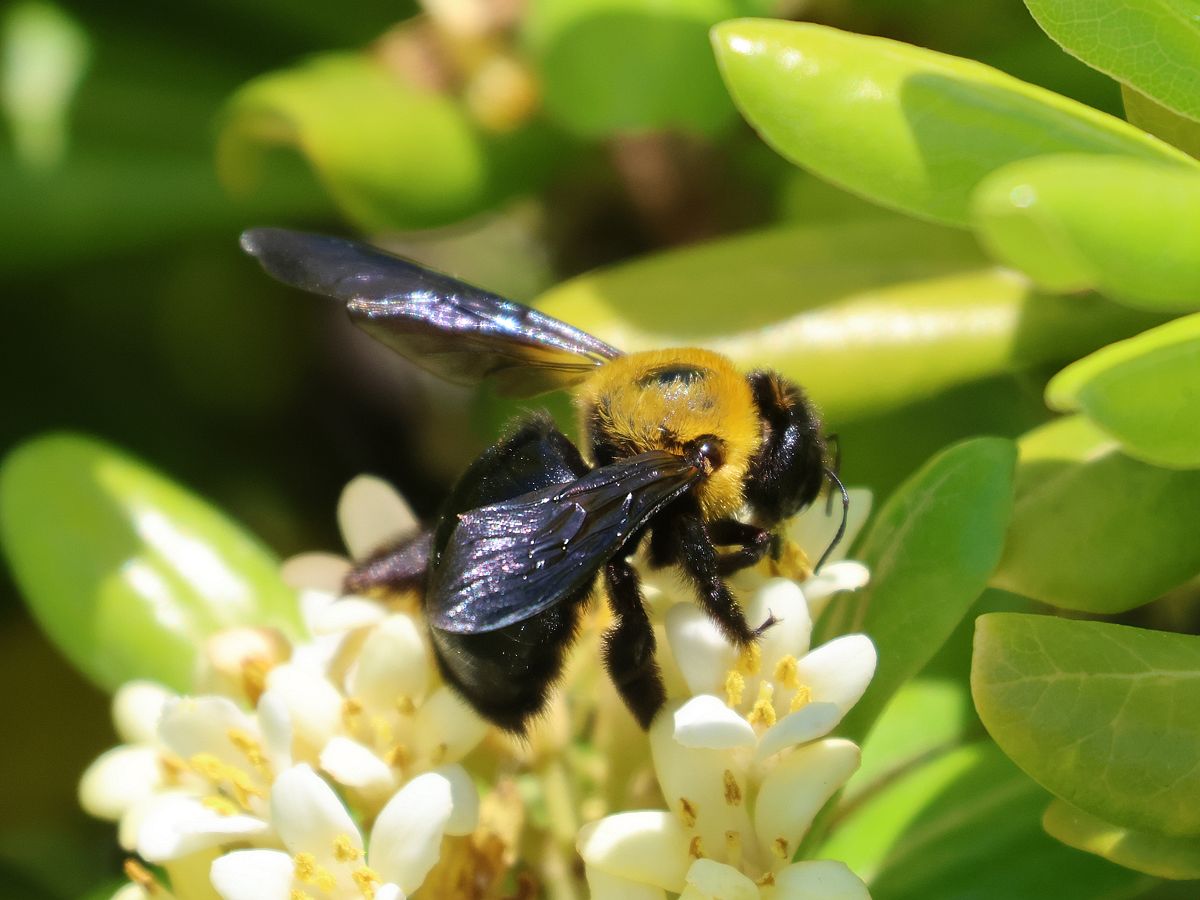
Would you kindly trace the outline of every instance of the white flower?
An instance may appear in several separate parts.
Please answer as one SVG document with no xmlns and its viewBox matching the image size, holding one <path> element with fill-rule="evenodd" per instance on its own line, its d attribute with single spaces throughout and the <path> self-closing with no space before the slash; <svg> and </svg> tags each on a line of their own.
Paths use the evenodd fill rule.
<svg viewBox="0 0 1200 900">
<path fill-rule="evenodd" d="M 455 785 L 441 773 L 425 773 L 410 782 L 387 802 L 371 829 L 369 844 L 365 850 L 363 837 L 332 788 L 309 767 L 301 764 L 278 776 L 270 794 L 271 819 L 286 850 L 266 849 L 236 850 L 217 859 L 211 867 L 212 883 L 224 900 L 286 900 L 297 895 L 330 900 L 337 898 L 365 898 L 377 900 L 399 900 L 419 887 L 438 858 L 442 835 L 453 825 Z"/>
</svg>

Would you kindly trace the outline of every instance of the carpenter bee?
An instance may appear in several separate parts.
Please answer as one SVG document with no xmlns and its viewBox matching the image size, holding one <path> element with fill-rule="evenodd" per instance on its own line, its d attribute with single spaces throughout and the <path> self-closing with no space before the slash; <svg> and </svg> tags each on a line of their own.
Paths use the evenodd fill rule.
<svg viewBox="0 0 1200 900">
<path fill-rule="evenodd" d="M 841 490 L 843 522 L 826 555 L 843 535 L 848 497 L 833 467 L 817 413 L 800 388 L 772 371 L 739 372 L 727 358 L 705 349 L 673 349 L 626 354 L 550 316 L 365 245 L 332 237 L 264 228 L 244 232 L 241 244 L 272 276 L 292 286 L 343 301 L 353 321 L 395 351 L 448 381 L 467 384 L 489 378 L 503 394 L 528 396 L 563 387 L 575 387 L 584 454 L 543 414 L 526 418 L 473 462 L 455 486 L 434 529 L 399 546 L 384 548 L 350 572 L 345 587 L 353 592 L 421 586 L 431 639 L 443 676 L 482 716 L 518 734 L 544 706 L 597 580 L 602 578 L 615 621 L 604 636 L 604 663 L 623 700 L 645 729 L 666 700 L 655 652 L 655 638 L 630 557 L 644 543 L 651 566 L 676 566 L 692 582 L 699 603 L 735 646 L 749 646 L 775 619 L 749 624 L 725 578 L 781 547 L 774 529 L 816 499 L 826 480 Z"/>
</svg>

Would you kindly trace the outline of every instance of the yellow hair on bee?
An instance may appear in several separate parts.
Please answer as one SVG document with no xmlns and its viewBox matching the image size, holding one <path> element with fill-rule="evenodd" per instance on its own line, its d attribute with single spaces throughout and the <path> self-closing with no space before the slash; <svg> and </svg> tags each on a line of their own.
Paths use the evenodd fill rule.
<svg viewBox="0 0 1200 900">
<path fill-rule="evenodd" d="M 713 435 L 724 441 L 724 462 L 694 489 L 703 517 L 709 521 L 734 514 L 743 504 L 742 489 L 748 466 L 761 441 L 761 423 L 746 376 L 722 355 L 705 349 L 681 348 L 629 354 L 603 366 L 580 386 L 576 396 L 587 447 L 594 451 L 598 445 L 610 447 L 620 457 L 657 449 L 678 454 L 688 442 L 705 435 Z"/>
</svg>

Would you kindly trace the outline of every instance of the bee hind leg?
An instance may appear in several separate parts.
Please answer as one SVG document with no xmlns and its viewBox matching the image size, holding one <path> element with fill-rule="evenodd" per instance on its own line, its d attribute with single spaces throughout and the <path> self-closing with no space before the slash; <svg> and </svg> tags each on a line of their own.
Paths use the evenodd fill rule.
<svg viewBox="0 0 1200 900">
<path fill-rule="evenodd" d="M 603 659 L 608 673 L 625 703 L 643 728 L 648 729 L 655 715 L 665 704 L 666 694 L 656 657 L 656 642 L 652 626 L 643 603 L 637 574 L 626 558 L 618 558 L 605 565 L 606 587 L 615 622 L 604 635 Z"/>
</svg>

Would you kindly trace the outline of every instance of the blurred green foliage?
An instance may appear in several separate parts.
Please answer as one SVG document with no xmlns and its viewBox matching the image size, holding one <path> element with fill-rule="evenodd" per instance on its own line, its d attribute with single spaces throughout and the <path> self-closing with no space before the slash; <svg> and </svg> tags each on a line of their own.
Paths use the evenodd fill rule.
<svg viewBox="0 0 1200 900">
<path fill-rule="evenodd" d="M 1156 878 L 1194 878 L 1199 826 L 1163 782 L 1195 753 L 1193 704 L 1187 638 L 1146 628 L 1196 631 L 1200 556 L 1191 529 L 1200 494 L 1193 321 L 1167 319 L 1200 306 L 1198 29 L 1183 0 L 1128 3 L 840 0 L 539 0 L 448 4 L 283 2 L 33 2 L 6 6 L 1 19 L 0 263 L 6 319 L 0 371 L 7 393 L 0 448 L 56 428 L 97 433 L 145 462 L 80 437 L 39 440 L 8 458 L 0 484 L 4 550 L 30 604 L 58 648 L 103 685 L 145 671 L 184 686 L 195 638 L 144 618 L 130 645 L 77 626 L 114 596 L 108 575 L 133 558 L 157 566 L 184 618 L 223 623 L 225 614 L 131 528 L 130 497 L 140 495 L 175 532 L 190 535 L 262 589 L 249 617 L 280 608 L 271 555 L 157 469 L 225 509 L 280 554 L 336 545 L 333 510 L 339 486 L 361 470 L 385 475 L 429 518 L 448 483 L 519 406 L 433 383 L 351 332 L 340 312 L 277 288 L 236 252 L 236 233 L 247 224 L 281 224 L 366 233 L 386 246 L 552 312 L 625 349 L 700 342 L 801 379 L 842 439 L 845 480 L 875 489 L 883 512 L 863 546 L 888 606 L 861 610 L 883 653 L 863 776 L 818 829 L 824 853 L 851 861 L 881 898 L 1170 896 Z M 0 761 L 12 776 L 0 814 L 0 873 L 25 896 L 76 897 L 107 885 L 117 868 L 108 833 L 82 821 L 64 778 L 109 741 L 102 697 L 83 686 L 24 617 L 10 583 L 0 606 L 5 674 L 36 686 L 0 701 L 24 737 Z M 1083 684 L 1074 717 L 1037 713 L 1027 685 L 1070 671 Z M 983 618 L 973 676 L 983 734 L 966 695 L 974 616 L 993 610 L 1023 615 Z M 1136 653 L 1108 625 L 1069 621 L 1050 607 L 1141 626 Z M 1103 753 L 1068 741 L 1118 720 L 1128 726 Z M 1110 713 L 1126 680 L 1150 692 L 1137 717 Z M 1118 789 L 1102 791 L 1097 767 L 1118 760 L 1132 773 Z M 129 476 L 116 488 L 89 476 L 106 459 Z M 570 404 L 556 396 L 545 403 L 567 423 Z M 1020 439 L 1014 489 L 1010 494 L 1011 444 Z M 127 610 L 145 598 L 117 591 Z M 1054 632 L 1049 650 L 1028 637 Z"/>
</svg>

